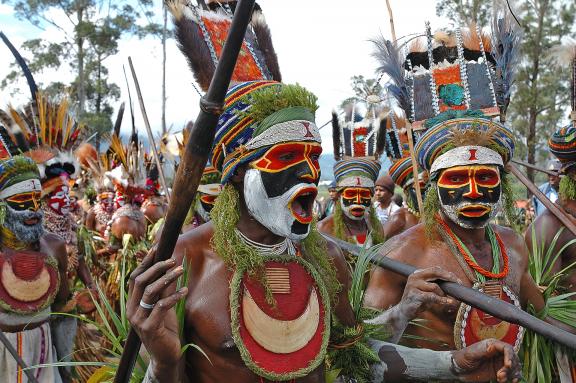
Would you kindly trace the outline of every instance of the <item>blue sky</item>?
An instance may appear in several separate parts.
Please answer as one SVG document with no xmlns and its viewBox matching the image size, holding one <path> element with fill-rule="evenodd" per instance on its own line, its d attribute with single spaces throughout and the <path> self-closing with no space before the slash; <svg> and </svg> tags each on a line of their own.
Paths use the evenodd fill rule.
<svg viewBox="0 0 576 383">
<path fill-rule="evenodd" d="M 330 112 L 344 99 L 351 96 L 350 77 L 361 74 L 368 78 L 375 77 L 374 71 L 376 64 L 370 56 L 373 47 L 368 40 L 381 34 L 390 38 L 388 15 L 385 0 L 367 0 L 356 2 L 294 0 L 287 2 L 259 0 L 272 33 L 273 41 L 279 60 L 284 82 L 289 83 L 297 82 L 306 87 L 318 96 L 320 108 L 317 113 L 317 124 L 321 125 L 330 120 Z M 112 80 L 122 87 L 123 96 L 127 99 L 122 70 L 122 64 L 127 65 L 127 57 L 132 55 L 153 129 L 159 130 L 161 122 L 161 45 L 159 40 L 127 38 L 120 43 L 121 52 L 118 56 L 110 58 L 107 63 Z M 180 130 L 188 120 L 194 119 L 198 111 L 198 95 L 192 85 L 193 80 L 184 58 L 177 48 L 174 41 L 170 41 L 168 47 L 168 59 L 167 88 L 168 94 L 167 121 L 174 131 Z M 431 21 L 433 29 L 443 27 L 446 23 L 435 16 L 435 2 L 428 0 L 405 1 L 390 0 L 394 15 L 397 36 L 423 31 L 425 20 Z M 51 26 L 43 31 L 26 22 L 16 19 L 10 7 L 0 3 L 0 26 L 17 47 L 26 39 L 40 37 L 48 40 L 60 33 Z M 8 92 L 0 90 L 0 106 L 10 102 L 17 104 L 25 101 L 28 96 L 26 85 L 23 81 L 20 85 L 20 97 L 11 98 Z M 66 67 L 59 71 L 36 74 L 37 82 L 70 78 Z M 8 50 L 0 46 L 0 57 L 10 57 L 0 61 L 0 76 L 7 72 L 11 56 Z M 332 153 L 331 130 L 329 125 L 322 130 L 325 153 Z M 137 125 L 143 127 L 139 108 L 135 104 Z M 161 2 L 157 1 L 157 18 L 161 15 Z M 128 130 L 129 119 L 124 119 L 123 130 Z"/>
</svg>

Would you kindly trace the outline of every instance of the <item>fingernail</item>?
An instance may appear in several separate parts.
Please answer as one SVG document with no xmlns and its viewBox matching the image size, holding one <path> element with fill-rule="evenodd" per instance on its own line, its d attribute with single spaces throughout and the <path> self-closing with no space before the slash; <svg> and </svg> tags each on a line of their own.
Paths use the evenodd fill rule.
<svg viewBox="0 0 576 383">
<path fill-rule="evenodd" d="M 174 270 L 175 273 L 178 273 L 183 271 L 183 267 L 180 265 L 181 266 L 177 266 Z"/>
<path fill-rule="evenodd" d="M 185 295 L 188 291 L 188 288 L 186 287 L 184 287 L 180 289 L 179 292 L 181 295 Z"/>
<path fill-rule="evenodd" d="M 176 260 L 173 258 L 171 258 L 167 260 L 167 264 L 172 264 L 172 265 L 176 263 Z"/>
</svg>

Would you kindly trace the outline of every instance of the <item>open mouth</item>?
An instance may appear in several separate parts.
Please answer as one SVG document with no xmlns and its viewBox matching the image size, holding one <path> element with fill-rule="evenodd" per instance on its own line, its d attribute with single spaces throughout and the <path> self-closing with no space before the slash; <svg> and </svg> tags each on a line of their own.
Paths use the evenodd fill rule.
<svg viewBox="0 0 576 383">
<path fill-rule="evenodd" d="M 353 207 L 349 209 L 350 214 L 356 217 L 360 217 L 364 216 L 365 210 L 365 208 L 363 207 Z"/>
<path fill-rule="evenodd" d="M 465 207 L 464 207 L 459 210 L 459 214 L 465 217 L 472 218 L 478 218 L 483 216 L 487 214 L 491 211 L 491 208 L 483 205 L 469 205 Z"/>
<path fill-rule="evenodd" d="M 31 218 L 23 221 L 25 225 L 32 226 L 37 225 L 39 223 L 39 219 L 37 218 Z"/>
<path fill-rule="evenodd" d="M 293 215 L 297 221 L 303 224 L 308 224 L 312 221 L 313 217 L 313 206 L 315 199 L 317 195 L 317 187 L 305 187 L 297 192 L 289 202 L 288 206 Z"/>
</svg>

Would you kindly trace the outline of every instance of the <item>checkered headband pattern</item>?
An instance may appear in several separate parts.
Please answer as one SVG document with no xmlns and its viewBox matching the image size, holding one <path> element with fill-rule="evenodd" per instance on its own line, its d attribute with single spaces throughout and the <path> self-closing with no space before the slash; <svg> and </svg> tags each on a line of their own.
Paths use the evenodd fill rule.
<svg viewBox="0 0 576 383">
<path fill-rule="evenodd" d="M 40 180 L 39 170 L 37 164 L 30 158 L 21 155 L 17 155 L 10 158 L 0 160 L 0 191 L 18 183 L 32 179 Z"/>
<path fill-rule="evenodd" d="M 357 186 L 360 187 L 374 187 L 374 184 L 377 178 L 381 167 L 380 163 L 371 159 L 357 158 L 351 158 L 336 162 L 334 166 L 334 174 L 338 188 L 339 187 Z"/>
<path fill-rule="evenodd" d="M 225 183 L 228 178 L 232 175 L 235 169 L 240 163 L 237 158 L 228 158 L 226 157 L 240 146 L 248 142 L 251 138 L 256 127 L 252 119 L 248 116 L 241 113 L 249 110 L 250 106 L 248 98 L 250 94 L 258 90 L 270 87 L 278 87 L 282 85 L 274 81 L 251 81 L 238 84 L 228 90 L 225 100 L 224 110 L 220 117 L 218 122 L 217 131 L 215 136 L 211 162 L 214 167 L 222 173 L 222 182 Z"/>
<path fill-rule="evenodd" d="M 415 147 L 415 151 L 419 166 L 426 171 L 430 171 L 433 163 L 439 156 L 448 150 L 461 146 L 472 145 L 485 146 L 496 151 L 502 156 L 502 160 L 505 165 L 513 156 L 515 147 L 514 139 L 510 130 L 500 123 L 488 119 L 478 118 L 457 118 L 442 122 L 428 129 L 420 138 Z"/>
<path fill-rule="evenodd" d="M 403 188 L 409 180 L 413 179 L 412 162 L 410 157 L 405 157 L 395 161 L 389 169 L 388 171 L 390 176 L 393 180 L 395 184 Z"/>
<path fill-rule="evenodd" d="M 576 128 L 571 125 L 558 129 L 553 133 L 548 142 L 550 150 L 555 157 L 564 165 L 576 161 Z"/>
</svg>

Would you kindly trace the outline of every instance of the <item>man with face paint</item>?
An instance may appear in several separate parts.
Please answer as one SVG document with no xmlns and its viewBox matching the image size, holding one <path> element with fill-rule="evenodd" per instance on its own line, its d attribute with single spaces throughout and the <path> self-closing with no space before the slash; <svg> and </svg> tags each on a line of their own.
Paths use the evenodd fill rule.
<svg viewBox="0 0 576 383">
<path fill-rule="evenodd" d="M 150 253 L 132 275 L 127 315 L 152 358 L 144 382 L 181 382 L 187 377 L 199 382 L 224 382 L 250 383 L 282 381 L 295 382 L 325 382 L 323 362 L 333 331 L 331 318 L 336 318 L 344 326 L 355 326 L 355 319 L 347 298 L 350 275 L 342 254 L 336 246 L 324 241 L 314 226 L 312 208 L 320 176 L 318 159 L 321 153 L 320 134 L 314 122 L 315 97 L 302 88 L 269 81 L 239 83 L 229 90 L 213 147 L 212 164 L 221 171 L 223 188 L 211 213 L 211 221 L 180 236 L 173 258 L 148 268 L 155 253 Z M 517 372 L 516 359 L 501 342 L 476 347 L 475 352 L 436 353 L 425 350 L 414 350 L 388 345 L 389 366 L 382 365 L 388 378 L 398 378 L 426 359 L 434 368 L 417 368 L 414 377 L 425 380 L 431 377 L 441 379 L 477 370 L 481 363 L 504 351 L 509 366 L 500 371 L 501 380 Z M 211 360 L 198 353 L 188 351 L 182 356 L 174 304 L 181 299 L 186 299 L 184 342 L 195 342 Z M 173 282 L 184 272 L 179 264 L 184 260 L 189 264 L 188 285 L 177 291 Z M 457 366 L 464 366 L 464 360 L 472 361 L 471 367 L 451 369 L 449 359 Z M 391 361 L 395 358 L 406 368 L 397 370 Z M 451 275 L 439 273 L 435 276 L 451 280 Z M 367 165 L 377 173 L 377 165 Z"/>
<path fill-rule="evenodd" d="M 478 289 L 489 295 L 523 308 L 531 304 L 537 312 L 545 306 L 541 293 L 528 272 L 528 251 L 522 237 L 510 229 L 493 224 L 492 219 L 501 208 L 510 217 L 513 200 L 504 168 L 514 154 L 514 139 L 509 129 L 492 119 L 505 109 L 503 105 L 496 105 L 492 85 L 492 75 L 502 74 L 487 63 L 465 58 L 460 54 L 463 48 L 488 55 L 481 47 L 463 44 L 470 42 L 463 35 L 478 37 L 475 30 L 456 30 L 454 46 L 447 47 L 435 38 L 427 27 L 429 53 L 411 52 L 407 57 L 406 68 L 414 68 L 414 72 L 407 74 L 418 76 L 420 85 L 414 89 L 413 104 L 410 99 L 404 104 L 406 115 L 418 119 L 412 124 L 420 124 L 426 129 L 416 142 L 415 151 L 419 166 L 429 173 L 430 185 L 426 194 L 422 215 L 423 222 L 392 238 L 382 250 L 381 254 L 419 268 L 438 266 L 455 274 L 464 285 Z M 406 344 L 441 350 L 466 347 L 488 338 L 496 338 L 509 344 L 519 350 L 524 330 L 517 325 L 508 323 L 453 299 L 447 299 L 443 302 L 430 304 L 417 317 L 426 321 L 426 326 L 409 326 L 407 332 L 420 338 L 415 340 L 406 340 Z M 370 307 L 384 309 L 400 301 L 405 288 L 406 278 L 380 268 L 375 268 L 371 273 L 365 297 L 365 304 Z M 459 106 L 445 93 L 438 93 L 440 83 L 452 83 L 453 89 L 462 91 L 466 98 Z M 381 60 L 389 60 L 390 50 L 378 48 Z M 547 321 L 559 326 L 559 322 L 547 317 Z M 470 77 L 460 78 L 461 69 Z M 425 61 L 425 67 L 415 68 L 420 65 L 422 57 Z M 499 20 L 494 25 L 503 26 L 505 21 Z M 507 36 L 515 32 L 499 32 Z M 431 94 L 430 84 L 436 84 Z"/>
<path fill-rule="evenodd" d="M 338 200 L 335 205 L 334 214 L 321 221 L 318 226 L 319 231 L 343 240 L 362 245 L 367 241 L 369 232 L 371 236 L 371 244 L 377 244 L 383 241 L 382 226 L 376 215 L 372 200 L 375 183 L 381 165 L 372 159 L 360 158 L 349 158 L 335 163 L 334 172 L 338 189 Z"/>
<path fill-rule="evenodd" d="M 418 205 L 414 183 L 412 162 L 410 156 L 396 161 L 395 161 L 389 170 L 390 175 L 396 185 L 400 186 L 403 190 L 406 203 L 406 207 L 402 207 L 392 214 L 388 220 L 383 225 L 384 234 L 385 238 L 389 239 L 399 234 L 416 225 L 420 222 L 420 213 L 418 210 Z M 422 172 L 419 176 L 420 188 L 422 194 L 424 194 L 426 189 L 425 175 Z"/>
<path fill-rule="evenodd" d="M 564 226 L 555 215 L 547 209 L 538 216 L 525 232 L 525 238 L 529 249 L 536 245 L 541 249 L 549 249 L 554 254 L 561 253 L 550 270 L 552 274 L 556 273 L 573 264 L 576 260 L 576 245 L 570 242 L 574 240 L 574 235 L 568 230 Z M 559 185 L 558 198 L 555 204 L 571 217 L 576 217 L 576 156 L 572 151 L 576 144 L 576 127 L 568 126 L 556 130 L 550 138 L 548 143 L 551 153 L 558 158 L 561 164 L 561 176 Z M 561 282 L 562 286 L 570 292 L 576 291 L 576 274 L 572 271 L 567 274 Z M 532 243 L 535 234 L 536 244 Z"/>
<path fill-rule="evenodd" d="M 0 126 L 1 141 L 0 148 L 0 208 L 1 213 L 0 246 L 0 329 L 8 339 L 28 366 L 55 363 L 57 359 L 50 327 L 50 313 L 60 311 L 68 296 L 67 271 L 67 256 L 65 244 L 57 235 L 45 232 L 42 226 L 41 193 L 40 177 L 36 163 L 27 157 L 10 154 L 18 152 L 10 143 L 10 138 L 4 128 Z M 23 371 L 4 346 L 0 343 L 0 381 L 7 382 L 27 381 Z M 39 382 L 46 383 L 61 382 L 57 367 L 38 368 L 34 373 Z"/>
<path fill-rule="evenodd" d="M 95 204 L 89 211 L 86 218 L 86 227 L 90 230 L 98 232 L 102 238 L 105 238 L 106 229 L 112 217 L 114 210 L 114 193 L 109 190 L 100 190 L 97 195 Z"/>
</svg>

